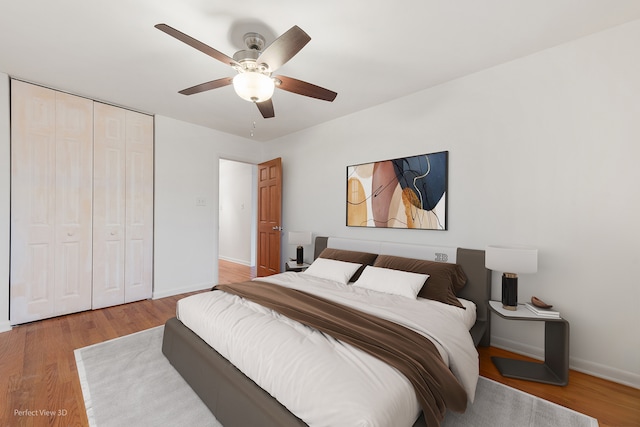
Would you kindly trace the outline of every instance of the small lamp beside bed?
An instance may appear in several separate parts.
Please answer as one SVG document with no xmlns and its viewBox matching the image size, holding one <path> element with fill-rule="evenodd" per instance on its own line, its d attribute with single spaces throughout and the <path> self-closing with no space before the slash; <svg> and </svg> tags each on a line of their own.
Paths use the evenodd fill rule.
<svg viewBox="0 0 640 427">
<path fill-rule="evenodd" d="M 488 245 L 485 251 L 485 267 L 491 270 L 503 272 L 502 279 L 502 300 L 503 308 L 508 310 L 517 311 L 518 298 L 517 291 L 518 278 L 517 274 L 537 273 L 537 249 L 526 246 L 508 246 Z"/>
<path fill-rule="evenodd" d="M 297 265 L 304 265 L 304 250 L 303 246 L 311 244 L 312 240 L 312 233 L 304 231 L 293 231 L 288 233 L 288 243 L 292 245 L 297 245 L 296 252 L 296 261 Z"/>
</svg>

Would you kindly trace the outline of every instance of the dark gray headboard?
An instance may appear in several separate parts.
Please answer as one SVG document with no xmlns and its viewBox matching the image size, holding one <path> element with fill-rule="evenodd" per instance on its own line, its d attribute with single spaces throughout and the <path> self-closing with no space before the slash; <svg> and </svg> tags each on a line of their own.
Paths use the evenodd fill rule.
<svg viewBox="0 0 640 427">
<path fill-rule="evenodd" d="M 491 291 L 491 270 L 485 269 L 485 254 L 484 250 L 430 246 L 426 245 L 405 244 L 338 238 L 331 238 L 318 235 L 315 239 L 314 260 L 326 247 L 331 247 L 358 251 L 425 259 L 441 262 L 448 262 L 460 264 L 467 277 L 467 285 L 458 293 L 459 297 L 472 301 L 476 304 L 477 322 L 470 331 L 476 345 L 485 346 L 490 345 L 490 321 L 491 317 L 488 311 L 488 303 Z"/>
</svg>

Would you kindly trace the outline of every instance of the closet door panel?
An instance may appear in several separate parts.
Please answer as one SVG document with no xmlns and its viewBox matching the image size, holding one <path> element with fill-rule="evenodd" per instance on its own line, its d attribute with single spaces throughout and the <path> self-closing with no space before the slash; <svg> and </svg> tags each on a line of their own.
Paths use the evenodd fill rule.
<svg viewBox="0 0 640 427">
<path fill-rule="evenodd" d="M 11 122 L 12 143 L 11 150 L 11 247 L 10 290 L 11 295 L 10 314 L 10 324 L 18 324 L 52 316 L 54 312 L 53 276 L 55 257 L 55 91 L 13 80 L 11 106 L 12 115 Z"/>
<path fill-rule="evenodd" d="M 56 221 L 55 304 L 55 314 L 59 315 L 91 309 L 92 277 L 92 196 L 93 158 L 93 102 L 87 99 L 62 93 L 56 91 Z"/>
<path fill-rule="evenodd" d="M 95 309 L 124 303 L 125 299 L 125 216 L 126 130 L 126 114 L 124 109 L 95 102 L 94 109 L 95 124 L 94 141 L 94 221 L 93 278 L 93 302 L 91 306 Z"/>
<path fill-rule="evenodd" d="M 126 149 L 126 222 L 125 303 L 143 299 L 150 298 L 152 294 L 153 238 L 153 117 L 130 111 L 126 111 L 127 136 Z"/>
</svg>

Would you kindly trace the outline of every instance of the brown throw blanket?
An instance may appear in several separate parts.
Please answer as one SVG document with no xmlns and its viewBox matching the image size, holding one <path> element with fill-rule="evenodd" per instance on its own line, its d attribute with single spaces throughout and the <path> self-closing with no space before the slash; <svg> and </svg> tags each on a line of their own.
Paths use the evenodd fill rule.
<svg viewBox="0 0 640 427">
<path fill-rule="evenodd" d="M 251 281 L 241 283 L 217 285 L 213 288 L 237 295 L 271 309 L 373 355 L 397 369 L 407 377 L 414 387 L 428 427 L 439 426 L 447 408 L 461 413 L 466 409 L 467 397 L 466 392 L 443 361 L 435 346 L 429 339 L 400 325 L 305 292 L 259 281 Z"/>
</svg>

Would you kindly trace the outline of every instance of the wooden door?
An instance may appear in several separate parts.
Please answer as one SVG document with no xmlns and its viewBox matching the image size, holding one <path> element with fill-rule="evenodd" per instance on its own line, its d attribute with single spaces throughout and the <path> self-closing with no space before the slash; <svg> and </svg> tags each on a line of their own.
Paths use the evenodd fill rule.
<svg viewBox="0 0 640 427">
<path fill-rule="evenodd" d="M 120 108 L 96 102 L 94 108 L 95 125 L 94 138 L 94 177 L 93 274 L 93 288 L 92 309 L 100 308 L 124 303 L 125 297 L 125 216 L 126 124 L 125 110 Z"/>
<path fill-rule="evenodd" d="M 126 210 L 125 219 L 126 225 L 125 248 L 125 303 L 149 298 L 152 296 L 153 236 L 153 117 L 131 111 L 126 111 Z"/>
<path fill-rule="evenodd" d="M 277 158 L 258 165 L 258 233 L 257 256 L 257 276 L 262 277 L 275 274 L 280 272 L 280 253 L 282 228 L 281 217 L 282 195 L 282 171 L 281 158 Z"/>
<path fill-rule="evenodd" d="M 12 83 L 11 238 L 11 260 L 10 287 L 11 291 L 10 320 L 13 325 L 91 308 L 91 238 L 92 110 L 91 101 L 22 82 L 13 79 Z"/>
</svg>

